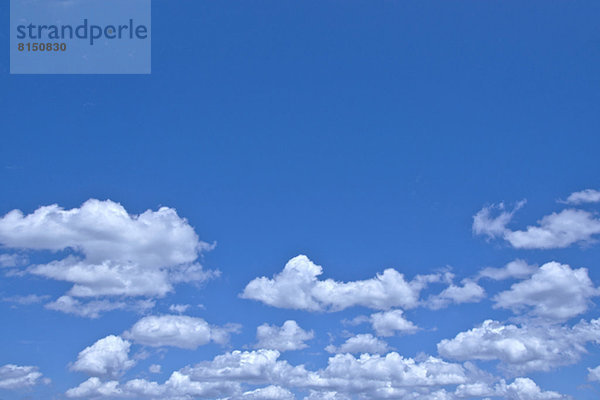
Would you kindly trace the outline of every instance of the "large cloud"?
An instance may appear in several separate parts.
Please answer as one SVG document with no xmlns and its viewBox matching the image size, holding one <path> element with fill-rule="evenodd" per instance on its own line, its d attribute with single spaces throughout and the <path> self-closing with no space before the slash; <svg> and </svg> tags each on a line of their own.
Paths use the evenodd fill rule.
<svg viewBox="0 0 600 400">
<path fill-rule="evenodd" d="M 541 249 L 564 248 L 576 243 L 592 242 L 595 235 L 600 233 L 600 220 L 588 211 L 576 209 L 567 209 L 543 217 L 536 226 L 529 226 L 524 230 L 511 230 L 506 227 L 511 220 L 516 209 L 509 212 L 502 205 L 483 208 L 473 218 L 473 233 L 486 235 L 491 238 L 500 237 L 507 241 L 515 248 L 530 249 Z M 499 216 L 492 216 L 493 210 L 500 210 Z"/>
<path fill-rule="evenodd" d="M 509 385 L 502 381 L 494 385 L 495 378 L 487 376 L 473 366 L 450 363 L 437 358 L 424 356 L 419 360 L 405 358 L 394 352 L 383 355 L 364 354 L 357 358 L 349 354 L 338 354 L 329 358 L 326 368 L 311 372 L 301 365 L 296 366 L 279 359 L 280 353 L 274 350 L 261 349 L 254 351 L 234 351 L 217 356 L 212 361 L 208 361 L 173 372 L 170 378 L 162 384 L 137 378 L 121 384 L 116 381 L 103 382 L 93 378 L 68 391 L 67 397 L 170 399 L 206 398 L 251 399 L 293 399 L 290 389 L 309 391 L 308 400 L 345 400 L 353 398 L 383 399 L 388 398 L 443 400 L 451 400 L 470 397 L 479 388 L 480 393 L 486 390 L 489 395 L 518 400 L 538 400 L 563 398 L 553 392 L 543 392 L 531 379 L 519 378 Z M 456 386 L 456 394 L 446 390 L 452 386 Z M 255 389 L 243 389 L 250 386 Z"/>
<path fill-rule="evenodd" d="M 455 338 L 442 340 L 437 346 L 440 354 L 446 358 L 461 360 L 500 360 L 504 369 L 513 374 L 536 370 L 547 371 L 559 366 L 576 363 L 586 351 L 585 345 L 591 342 L 600 343 L 600 318 L 589 322 L 582 321 L 572 327 L 548 326 L 518 326 L 510 324 L 506 325 L 489 319 L 479 326 L 468 331 L 459 333 Z"/>
<path fill-rule="evenodd" d="M 262 277 L 252 280 L 246 287 L 241 295 L 242 298 L 257 300 L 275 307 L 314 311 L 338 311 L 354 306 L 362 306 L 374 309 L 388 309 L 392 307 L 402 307 L 409 308 L 416 307 L 419 303 L 419 295 L 422 289 L 430 282 L 438 282 L 441 278 L 440 274 L 432 275 L 418 276 L 411 281 L 407 281 L 402 274 L 393 269 L 387 269 L 382 273 L 373 278 L 365 280 L 348 282 L 339 282 L 331 279 L 317 280 L 323 272 L 322 267 L 315 264 L 304 255 L 300 255 L 288 261 L 283 270 L 272 278 Z"/>
<path fill-rule="evenodd" d="M 210 248 L 207 244 L 200 241 L 194 230 L 185 219 L 179 217 L 174 209 L 163 207 L 156 211 L 149 210 L 139 215 L 129 214 L 120 204 L 110 201 L 88 200 L 79 208 L 66 210 L 56 205 L 41 207 L 27 216 L 17 209 L 0 218 L 0 244 L 9 248 L 35 250 L 68 251 L 71 255 L 47 263 L 30 267 L 27 272 L 52 279 L 74 283 L 67 295 L 73 297 L 120 296 L 138 296 L 161 297 L 173 290 L 173 285 L 180 282 L 200 282 L 216 274 L 211 271 L 205 271 L 196 261 L 201 251 Z"/>
<path fill-rule="evenodd" d="M 274 349 L 282 352 L 286 351 L 303 349 L 309 346 L 304 342 L 314 338 L 314 331 L 305 331 L 293 320 L 288 320 L 280 327 L 273 325 L 266 324 L 260 325 L 257 329 L 257 341 L 256 348 Z"/>
<path fill-rule="evenodd" d="M 31 387 L 41 382 L 42 375 L 36 366 L 20 366 L 12 364 L 7 364 L 0 367 L 0 389 L 11 389 L 11 390 Z"/>
<path fill-rule="evenodd" d="M 513 284 L 509 290 L 500 293 L 494 297 L 495 307 L 508 308 L 518 312 L 528 310 L 530 315 L 553 320 L 565 320 L 585 312 L 589 306 L 591 297 L 600 295 L 600 291 L 594 286 L 588 275 L 587 269 L 583 268 L 573 270 L 567 265 L 560 264 L 556 262 L 550 262 L 545 264 L 535 273 L 529 279 Z"/>
<path fill-rule="evenodd" d="M 131 343 L 117 336 L 111 335 L 99 340 L 79 353 L 77 360 L 71 367 L 72 370 L 84 372 L 95 377 L 103 377 L 116 378 L 123 374 L 125 371 L 134 366 L 135 361 L 129 359 L 129 352 Z"/>
<path fill-rule="evenodd" d="M 170 346 L 188 349 L 195 349 L 199 346 L 212 342 L 223 344 L 228 342 L 230 332 L 236 332 L 240 329 L 238 325 L 233 324 L 222 327 L 209 325 L 206 321 L 200 318 L 178 315 L 164 315 L 160 316 L 147 316 L 138 321 L 132 326 L 130 330 L 125 332 L 123 336 L 140 344 L 155 347 Z"/>
</svg>

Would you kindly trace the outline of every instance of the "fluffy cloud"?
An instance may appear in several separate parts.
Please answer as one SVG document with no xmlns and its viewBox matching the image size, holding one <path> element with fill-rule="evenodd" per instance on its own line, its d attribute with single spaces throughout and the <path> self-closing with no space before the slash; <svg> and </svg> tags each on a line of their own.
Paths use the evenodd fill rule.
<svg viewBox="0 0 600 400">
<path fill-rule="evenodd" d="M 90 399 L 113 398 L 123 399 L 124 398 L 146 399 L 177 400 L 196 398 L 219 398 L 233 394 L 239 390 L 239 385 L 232 383 L 217 382 L 215 383 L 207 382 L 203 383 L 191 381 L 188 377 L 175 371 L 164 384 L 160 384 L 142 379 L 135 379 L 122 384 L 117 381 L 110 381 L 104 382 L 96 377 L 92 377 L 78 386 L 67 390 L 66 396 L 70 398 L 83 398 Z"/>
<path fill-rule="evenodd" d="M 95 377 L 104 377 L 115 378 L 121 375 L 135 364 L 135 361 L 130 360 L 128 356 L 131 344 L 127 341 L 117 336 L 111 335 L 97 341 L 97 342 L 81 351 L 78 356 L 77 361 L 71 366 L 71 370 L 84 372 Z"/>
<path fill-rule="evenodd" d="M 275 307 L 314 311 L 338 311 L 354 306 L 362 306 L 374 309 L 387 309 L 393 307 L 402 307 L 409 308 L 418 306 L 420 292 L 429 282 L 436 282 L 441 279 L 439 275 L 418 276 L 412 281 L 406 281 L 404 275 L 393 269 L 388 269 L 374 278 L 360 281 L 346 282 L 338 282 L 331 279 L 323 280 L 317 280 L 323 272 L 322 267 L 315 264 L 304 255 L 300 255 L 288 261 L 282 272 L 277 274 L 271 279 L 264 277 L 256 278 L 249 283 L 241 295 L 242 298 L 257 300 Z"/>
<path fill-rule="evenodd" d="M 538 226 L 529 226 L 524 230 L 511 231 L 507 226 L 517 208 L 509 212 L 505 210 L 503 204 L 499 206 L 492 206 L 481 209 L 474 217 L 473 226 L 474 233 L 486 235 L 491 238 L 500 237 L 509 242 L 514 248 L 535 249 L 565 248 L 575 243 L 586 242 L 591 242 L 594 235 L 600 233 L 600 220 L 594 217 L 592 213 L 583 210 L 573 209 L 566 209 L 558 213 L 553 213 L 544 217 L 538 221 Z M 491 212 L 497 209 L 501 210 L 498 216 L 493 217 Z"/>
<path fill-rule="evenodd" d="M 510 262 L 501 268 L 496 268 L 488 267 L 481 270 L 478 275 L 478 278 L 487 278 L 495 280 L 502 280 L 511 278 L 522 279 L 527 278 L 537 271 L 538 267 L 534 265 L 530 265 L 522 260 L 518 259 Z"/>
<path fill-rule="evenodd" d="M 308 347 L 305 341 L 310 340 L 314 338 L 314 331 L 305 331 L 293 320 L 288 320 L 280 327 L 273 325 L 263 324 L 257 328 L 257 343 L 254 348 L 261 348 L 272 349 L 280 351 L 298 350 Z"/>
<path fill-rule="evenodd" d="M 432 309 L 440 309 L 445 307 L 452 303 L 456 304 L 477 302 L 485 297 L 485 290 L 475 282 L 466 278 L 462 283 L 462 287 L 452 284 L 441 292 L 442 293 L 430 297 L 427 302 L 428 307 Z"/>
<path fill-rule="evenodd" d="M 600 343 L 600 318 L 589 322 L 582 321 L 572 327 L 544 326 L 527 326 L 505 325 L 497 321 L 487 320 L 482 325 L 465 332 L 459 333 L 455 338 L 442 340 L 437 346 L 440 355 L 451 359 L 464 360 L 500 360 L 504 369 L 511 373 L 538 370 L 547 371 L 557 366 L 568 365 L 577 362 L 586 351 L 585 345 L 591 342 Z"/>
<path fill-rule="evenodd" d="M 162 316 L 152 316 L 144 317 L 133 325 L 131 329 L 123 334 L 125 338 L 133 340 L 137 343 L 153 347 L 170 346 L 188 349 L 195 349 L 199 346 L 212 342 L 223 344 L 228 341 L 230 332 L 237 332 L 239 328 L 236 324 L 223 327 L 211 326 L 203 319 L 186 316 L 176 315 L 164 315 Z"/>
<path fill-rule="evenodd" d="M 33 366 L 19 366 L 11 364 L 0 366 L 0 389 L 18 389 L 31 387 L 39 383 L 42 377 L 42 373 L 39 372 L 37 367 Z"/>
<path fill-rule="evenodd" d="M 473 366 L 450 363 L 434 357 L 424 357 L 419 361 L 409 358 L 405 358 L 394 352 L 383 355 L 362 354 L 359 358 L 348 354 L 338 354 L 329 358 L 326 368 L 315 371 L 306 370 L 303 365 L 295 366 L 279 359 L 280 353 L 275 350 L 260 349 L 255 351 L 234 351 L 220 355 L 211 360 L 173 372 L 170 378 L 162 384 L 141 379 L 135 379 L 121 384 L 116 381 L 103 382 L 93 378 L 66 392 L 68 397 L 127 398 L 164 399 L 225 398 L 232 400 L 245 399 L 294 399 L 290 389 L 307 390 L 311 393 L 304 400 L 347 400 L 353 398 L 365 398 L 382 399 L 389 398 L 443 400 L 452 400 L 466 397 L 475 391 L 475 385 L 483 374 Z M 486 387 L 491 395 L 517 400 L 560 399 L 552 392 L 543 392 L 532 380 L 519 378 L 509 385 L 502 381 L 494 386 L 486 381 L 478 383 L 481 392 Z M 445 390 L 451 385 L 456 386 L 456 394 Z M 242 389 L 249 384 L 253 387 L 267 385 L 258 389 Z"/>
<path fill-rule="evenodd" d="M 386 342 L 377 338 L 370 334 L 359 334 L 349 338 L 343 344 L 338 347 L 331 345 L 327 346 L 325 350 L 331 353 L 361 353 L 382 354 L 389 351 L 389 347 Z"/>
<path fill-rule="evenodd" d="M 595 203 L 600 202 L 600 191 L 591 189 L 587 189 L 581 191 L 572 193 L 564 202 L 568 204 L 576 204 L 574 205 L 585 203 Z"/>
<path fill-rule="evenodd" d="M 378 336 L 382 336 L 387 337 L 395 335 L 396 333 L 405 334 L 415 333 L 419 328 L 414 323 L 406 319 L 402 310 L 396 309 L 372 314 L 369 319 L 373 328 Z"/>
<path fill-rule="evenodd" d="M 518 312 L 528 310 L 531 315 L 554 320 L 565 320 L 580 314 L 586 311 L 592 297 L 600 295 L 600 291 L 594 286 L 588 275 L 587 269 L 583 268 L 573 270 L 569 266 L 553 262 L 549 262 L 543 266 L 527 280 L 513 284 L 509 290 L 500 293 L 494 297 L 495 307 L 508 308 Z"/>
<path fill-rule="evenodd" d="M 552 400 L 567 399 L 568 397 L 552 391 L 542 391 L 540 387 L 532 380 L 528 378 L 516 378 L 512 383 L 507 385 L 503 379 L 493 387 L 485 383 L 480 382 L 476 383 L 459 385 L 454 393 L 460 398 L 489 397 L 501 397 L 508 400 Z"/>
<path fill-rule="evenodd" d="M 156 211 L 149 210 L 139 215 L 129 214 L 120 204 L 110 201 L 88 200 L 79 208 L 66 210 L 56 205 L 41 207 L 26 216 L 20 210 L 13 210 L 0 219 L 0 244 L 9 248 L 36 250 L 69 251 L 71 255 L 45 264 L 32 266 L 28 269 L 29 273 L 74 284 L 67 295 L 73 297 L 120 296 L 138 296 L 161 297 L 173 290 L 173 285 L 180 282 L 196 282 L 205 280 L 215 275 L 213 271 L 204 271 L 196 261 L 201 251 L 208 249 L 208 245 L 200 241 L 194 230 L 185 219 L 179 217 L 174 209 L 163 207 Z"/>
</svg>

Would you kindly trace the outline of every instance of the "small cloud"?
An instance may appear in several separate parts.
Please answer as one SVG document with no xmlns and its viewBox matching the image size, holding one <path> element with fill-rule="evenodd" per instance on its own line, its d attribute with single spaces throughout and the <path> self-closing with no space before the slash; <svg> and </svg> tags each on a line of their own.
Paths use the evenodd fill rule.
<svg viewBox="0 0 600 400">
<path fill-rule="evenodd" d="M 2 301 L 5 302 L 13 303 L 21 305 L 29 305 L 42 302 L 51 297 L 47 295 L 40 295 L 31 294 L 29 295 L 23 295 L 25 296 L 17 295 L 3 298 Z"/>
<path fill-rule="evenodd" d="M 172 304 L 169 308 L 170 311 L 176 313 L 181 314 L 185 312 L 190 306 L 189 304 Z"/>
<path fill-rule="evenodd" d="M 153 364 L 149 366 L 149 372 L 150 372 L 154 374 L 159 374 L 161 371 L 161 366 L 157 364 Z"/>
</svg>

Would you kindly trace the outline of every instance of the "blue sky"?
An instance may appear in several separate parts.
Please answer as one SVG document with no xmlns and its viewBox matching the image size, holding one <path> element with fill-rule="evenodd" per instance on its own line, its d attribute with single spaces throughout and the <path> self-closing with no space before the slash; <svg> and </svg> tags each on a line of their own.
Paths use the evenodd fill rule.
<svg viewBox="0 0 600 400">
<path fill-rule="evenodd" d="M 600 389 L 600 332 L 596 302 L 600 280 L 598 269 L 599 149 L 600 3 L 588 1 L 480 2 L 318 1 L 152 1 L 152 75 L 9 76 L 8 51 L 0 54 L 0 109 L 2 113 L 0 157 L 0 251 L 1 269 L 0 399 L 125 398 L 336 399 L 358 398 L 490 399 L 595 399 Z M 9 21 L 8 3 L 0 6 L 1 20 Z M 8 27 L 0 41 L 9 46 Z"/>
</svg>

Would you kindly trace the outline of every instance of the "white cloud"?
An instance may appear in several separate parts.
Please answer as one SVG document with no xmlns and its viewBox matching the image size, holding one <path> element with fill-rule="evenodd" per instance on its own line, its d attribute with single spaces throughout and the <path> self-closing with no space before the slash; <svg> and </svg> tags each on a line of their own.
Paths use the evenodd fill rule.
<svg viewBox="0 0 600 400">
<path fill-rule="evenodd" d="M 235 397 L 230 399 L 235 400 L 239 399 L 242 400 L 292 400 L 296 397 L 288 390 L 279 386 L 273 385 L 245 392 L 240 396 Z"/>
<path fill-rule="evenodd" d="M 202 398 L 213 399 L 228 396 L 239 391 L 239 385 L 235 383 L 217 382 L 192 382 L 189 377 L 174 371 L 170 378 L 164 384 L 160 384 L 142 379 L 133 379 L 121 385 L 118 381 L 110 381 L 104 382 L 94 376 L 78 386 L 67 390 L 66 396 L 70 398 L 83 398 L 90 399 L 113 398 L 124 399 L 122 398 L 176 400 L 187 400 L 193 398 Z"/>
<path fill-rule="evenodd" d="M 550 262 L 545 264 L 527 280 L 513 284 L 509 290 L 500 293 L 494 297 L 496 307 L 512 309 L 517 312 L 528 311 L 532 315 L 552 320 L 565 320 L 585 312 L 588 307 L 592 297 L 600 295 L 600 291 L 594 286 L 588 275 L 587 269 L 583 268 L 573 270 L 567 265 L 560 264 L 556 262 Z"/>
<path fill-rule="evenodd" d="M 519 207 L 510 212 L 504 211 L 504 205 L 483 208 L 474 216 L 473 229 L 474 233 L 486 235 L 491 238 L 500 237 L 509 242 L 514 248 L 531 249 L 541 249 L 564 248 L 576 243 L 593 242 L 593 236 L 600 233 L 600 220 L 594 217 L 592 213 L 583 210 L 571 209 L 566 209 L 558 213 L 553 213 L 544 217 L 538 221 L 538 226 L 529 226 L 524 230 L 512 231 L 506 227 L 512 218 L 514 213 Z M 491 212 L 495 209 L 501 209 L 500 215 L 492 217 Z"/>
<path fill-rule="evenodd" d="M 258 327 L 257 328 L 257 343 L 254 348 L 263 348 L 281 351 L 300 350 L 309 346 L 304 342 L 314 338 L 314 331 L 305 331 L 293 320 L 288 320 L 280 327 L 273 325 L 264 324 Z"/>
<path fill-rule="evenodd" d="M 20 366 L 11 364 L 0 366 L 0 389 L 11 389 L 9 390 L 31 387 L 40 383 L 40 379 L 42 375 L 35 366 Z"/>
<path fill-rule="evenodd" d="M 463 384 L 458 386 L 455 393 L 459 398 L 501 397 L 507 400 L 550 400 L 567 399 L 568 397 L 552 391 L 543 391 L 534 381 L 529 378 L 516 378 L 512 383 L 507 385 L 503 379 L 493 387 L 483 382 L 479 382 L 470 384 Z"/>
<path fill-rule="evenodd" d="M 161 373 L 161 369 L 162 369 L 161 365 L 157 364 L 151 364 L 148 369 L 150 373 L 156 374 Z"/>
<path fill-rule="evenodd" d="M 339 311 L 354 306 L 362 306 L 374 309 L 387 309 L 393 307 L 402 307 L 409 308 L 418 306 L 420 292 L 428 283 L 441 280 L 439 275 L 418 276 L 413 280 L 409 282 L 405 280 L 403 274 L 393 269 L 388 269 L 374 278 L 360 281 L 340 282 L 331 279 L 323 280 L 317 280 L 323 272 L 322 267 L 315 264 L 304 255 L 300 255 L 288 261 L 283 271 L 277 274 L 271 279 L 264 277 L 256 278 L 249 283 L 241 295 L 242 298 L 257 300 L 275 307 L 314 311 Z"/>
<path fill-rule="evenodd" d="M 369 319 L 373 328 L 378 336 L 382 336 L 387 337 L 395 335 L 396 333 L 405 334 L 410 334 L 415 332 L 419 329 L 414 323 L 404 318 L 404 314 L 402 310 L 396 309 L 372 314 Z"/>
<path fill-rule="evenodd" d="M 228 341 L 230 333 L 239 331 L 239 326 L 233 324 L 223 327 L 211 326 L 204 319 L 178 315 L 164 315 L 162 316 L 147 316 L 136 322 L 131 329 L 123 334 L 125 338 L 133 340 L 137 343 L 153 347 L 170 346 L 188 349 L 195 349 L 199 346 L 212 342 L 223 344 Z"/>
<path fill-rule="evenodd" d="M 111 335 L 99 340 L 79 353 L 77 360 L 71 367 L 72 370 L 83 372 L 95 377 L 104 377 L 115 378 L 121 375 L 127 370 L 135 365 L 135 361 L 131 360 L 128 356 L 131 344 L 127 341 L 117 336 Z"/>
<path fill-rule="evenodd" d="M 589 322 L 583 321 L 572 327 L 543 326 L 527 326 L 505 325 L 497 321 L 487 320 L 481 325 L 468 331 L 459 333 L 455 338 L 442 340 L 437 346 L 440 355 L 451 359 L 464 360 L 500 360 L 504 369 L 511 374 L 538 370 L 547 371 L 558 366 L 576 363 L 586 351 L 585 345 L 591 342 L 600 343 L 600 318 Z"/>
<path fill-rule="evenodd" d="M 510 231 L 505 234 L 505 239 L 509 241 L 513 247 L 518 248 L 536 249 L 563 248 L 579 242 L 591 242 L 593 235 L 600 233 L 600 221 L 587 211 L 571 209 L 567 209 L 557 213 L 553 213 L 542 218 L 539 222 L 539 226 L 528 226 L 526 230 Z"/>
<path fill-rule="evenodd" d="M 441 292 L 442 293 L 430 297 L 427 301 L 427 306 L 432 309 L 440 309 L 445 307 L 452 303 L 457 304 L 478 302 L 485 297 L 485 290 L 475 282 L 466 278 L 462 283 L 462 287 L 452 284 Z"/>
<path fill-rule="evenodd" d="M 308 396 L 303 399 L 306 400 L 351 400 L 351 397 L 345 394 L 332 391 L 317 391 L 311 390 Z"/>
<path fill-rule="evenodd" d="M 22 305 L 29 305 L 39 303 L 45 300 L 50 296 L 46 295 L 39 295 L 31 294 L 29 295 L 18 295 L 2 298 L 2 301 Z"/>
<path fill-rule="evenodd" d="M 27 263 L 27 258 L 24 256 L 17 254 L 0 254 L 0 267 L 5 268 L 9 268 L 21 266 Z"/>
<path fill-rule="evenodd" d="M 163 207 L 156 211 L 149 210 L 139 215 L 129 214 L 120 204 L 110 201 L 88 200 L 79 208 L 66 210 L 56 205 L 41 207 L 26 216 L 20 210 L 13 210 L 0 219 L 0 244 L 8 248 L 58 251 L 69 250 L 72 254 L 62 259 L 55 260 L 46 264 L 33 266 L 28 269 L 29 273 L 74 284 L 67 294 L 72 297 L 123 296 L 139 296 L 162 297 L 173 290 L 173 285 L 180 282 L 199 282 L 215 276 L 216 272 L 204 271 L 196 261 L 200 252 L 211 247 L 199 240 L 197 235 L 185 219 L 179 217 L 174 209 Z"/>
<path fill-rule="evenodd" d="M 574 205 L 585 203 L 595 203 L 600 202 L 600 191 L 591 189 L 587 189 L 581 191 L 573 193 L 563 202 L 569 204 L 576 204 Z"/>
<path fill-rule="evenodd" d="M 118 388 L 119 382 L 115 381 L 102 382 L 98 377 L 92 377 L 79 385 L 78 387 L 69 389 L 66 393 L 67 397 L 76 398 L 111 398 L 119 396 L 123 394 L 122 390 Z"/>
<path fill-rule="evenodd" d="M 116 381 L 106 382 L 91 379 L 68 391 L 67 397 L 129 398 L 162 399 L 219 398 L 232 400 L 245 399 L 293 399 L 290 389 L 307 390 L 311 393 L 304 400 L 347 400 L 353 398 L 370 398 L 374 399 L 397 398 L 418 400 L 454 400 L 473 390 L 473 386 L 484 374 L 469 363 L 462 365 L 447 362 L 435 357 L 423 356 L 419 361 L 409 358 L 405 358 L 394 352 L 383 355 L 362 354 L 359 358 L 348 354 L 338 354 L 329 358 L 327 367 L 316 371 L 309 371 L 303 365 L 295 366 L 279 359 L 280 353 L 275 350 L 260 349 L 255 351 L 235 351 L 216 356 L 213 360 L 204 362 L 175 371 L 165 383 L 161 384 L 140 379 L 136 379 L 120 384 Z M 517 379 L 508 386 L 503 380 L 494 387 L 484 381 L 480 386 L 492 387 L 493 395 L 511 399 L 531 400 L 558 399 L 552 392 L 542 392 L 533 381 L 526 379 Z M 458 396 L 445 390 L 452 385 L 457 387 Z M 98 394 L 102 390 L 109 394 L 105 395 Z M 256 386 L 269 385 L 255 390 Z"/>
<path fill-rule="evenodd" d="M 528 264 L 523 260 L 518 259 L 508 263 L 502 268 L 496 268 L 488 267 L 481 270 L 478 275 L 478 278 L 489 278 L 495 280 L 502 280 L 511 278 L 522 279 L 530 276 L 539 269 L 537 266 Z"/>
<path fill-rule="evenodd" d="M 169 307 L 169 311 L 180 314 L 184 313 L 190 306 L 189 304 L 173 304 Z"/>
<path fill-rule="evenodd" d="M 382 354 L 389 351 L 389 347 L 386 342 L 375 337 L 371 334 L 358 334 L 347 339 L 343 344 L 338 347 L 331 345 L 327 346 L 325 350 L 331 353 L 353 353 L 351 354 L 361 353 Z"/>
<path fill-rule="evenodd" d="M 516 211 L 525 205 L 525 201 L 523 200 L 517 204 L 513 210 L 507 211 L 504 203 L 482 208 L 477 214 L 474 215 L 472 228 L 474 233 L 480 235 L 485 235 L 491 238 L 502 236 L 506 231 L 506 226 L 511 220 Z M 500 213 L 496 216 L 492 216 L 492 213 L 496 210 Z"/>
<path fill-rule="evenodd" d="M 87 302 L 83 302 L 70 296 L 62 296 L 56 300 L 45 305 L 45 308 L 56 311 L 94 319 L 99 317 L 101 313 L 114 310 L 128 310 L 142 313 L 154 307 L 155 302 L 151 300 L 142 300 L 130 302 L 105 300 L 94 300 Z"/>
<path fill-rule="evenodd" d="M 600 366 L 598 366 L 594 368 L 588 368 L 588 380 L 593 381 L 600 382 Z"/>
</svg>

